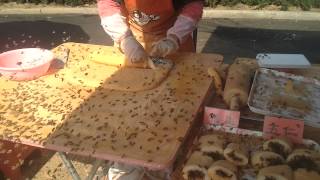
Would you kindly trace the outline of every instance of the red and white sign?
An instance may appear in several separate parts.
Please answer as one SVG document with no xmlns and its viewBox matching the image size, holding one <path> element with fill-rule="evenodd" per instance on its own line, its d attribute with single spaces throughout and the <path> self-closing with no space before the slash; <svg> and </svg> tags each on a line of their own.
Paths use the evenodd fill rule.
<svg viewBox="0 0 320 180">
<path fill-rule="evenodd" d="M 293 141 L 297 143 L 301 143 L 303 138 L 304 122 L 300 120 L 289 119 L 283 118 L 274 117 L 266 116 L 264 120 L 263 133 L 263 134 L 265 138 L 282 137 L 286 137 Z"/>
</svg>

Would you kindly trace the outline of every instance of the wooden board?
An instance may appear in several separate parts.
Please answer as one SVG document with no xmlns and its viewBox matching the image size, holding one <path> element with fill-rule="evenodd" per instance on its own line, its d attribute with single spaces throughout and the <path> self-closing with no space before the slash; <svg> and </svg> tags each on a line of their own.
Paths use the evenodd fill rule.
<svg viewBox="0 0 320 180">
<path fill-rule="evenodd" d="M 66 43 L 54 49 L 55 54 L 61 53 L 64 47 L 68 47 L 70 51 L 68 66 L 55 73 L 33 81 L 25 82 L 17 82 L 0 79 L 0 138 L 59 151 L 64 151 L 82 155 L 89 155 L 94 157 L 140 165 L 155 169 L 163 169 L 171 165 L 175 158 L 176 154 L 190 127 L 193 122 L 201 104 L 208 91 L 211 84 L 211 79 L 207 74 L 207 67 L 216 67 L 222 63 L 222 56 L 213 54 L 202 54 L 188 53 L 178 54 L 171 57 L 175 64 L 167 79 L 154 89 L 138 92 L 129 92 L 104 89 L 103 84 L 98 87 L 84 87 L 65 81 L 65 75 L 77 76 L 77 74 L 69 74 L 75 72 L 73 68 L 79 68 L 79 64 L 86 65 L 87 68 L 83 68 L 83 73 L 117 72 L 112 67 L 96 64 L 88 60 L 90 53 L 97 50 L 97 46 L 72 43 Z M 99 46 L 98 49 L 112 53 L 116 53 L 114 47 L 105 47 Z"/>
</svg>

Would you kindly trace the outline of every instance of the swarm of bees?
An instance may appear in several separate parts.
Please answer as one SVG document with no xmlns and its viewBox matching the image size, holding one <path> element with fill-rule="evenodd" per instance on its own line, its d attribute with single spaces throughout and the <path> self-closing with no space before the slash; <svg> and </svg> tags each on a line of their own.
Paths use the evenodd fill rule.
<svg viewBox="0 0 320 180">
<path fill-rule="evenodd" d="M 71 43 L 66 43 L 52 50 L 57 54 L 61 53 L 66 46 L 70 50 L 68 66 L 49 76 L 26 82 L 14 82 L 13 88 L 1 86 L 0 109 L 0 133 L 3 139 L 20 142 L 26 141 L 52 149 L 59 147 L 69 152 L 94 155 L 110 154 L 120 158 L 133 158 L 143 160 L 149 163 L 165 163 L 170 160 L 163 157 L 172 158 L 191 124 L 200 105 L 209 88 L 211 80 L 207 73 L 208 61 L 187 60 L 178 62 L 166 80 L 156 88 L 151 90 L 135 92 L 123 91 L 117 91 L 103 88 L 102 86 L 94 87 L 77 86 L 65 80 L 64 76 L 81 61 L 86 61 L 86 57 L 92 52 L 97 50 L 106 51 L 112 49 L 99 46 Z M 89 60 L 87 66 L 81 68 L 81 72 L 85 75 L 95 72 L 90 71 Z M 1 85 L 10 82 L 0 78 Z M 213 64 L 221 60 L 214 61 L 210 59 Z"/>
</svg>

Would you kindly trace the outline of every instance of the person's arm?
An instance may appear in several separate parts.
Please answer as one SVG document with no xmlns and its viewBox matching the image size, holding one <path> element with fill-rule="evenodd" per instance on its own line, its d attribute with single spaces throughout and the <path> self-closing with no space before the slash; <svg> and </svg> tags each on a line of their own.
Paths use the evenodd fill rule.
<svg viewBox="0 0 320 180">
<path fill-rule="evenodd" d="M 167 32 L 167 35 L 173 35 L 177 37 L 179 41 L 179 43 L 183 43 L 186 39 L 196 28 L 198 23 L 202 16 L 203 10 L 203 6 L 204 2 L 200 0 L 196 0 L 198 1 L 192 1 L 183 6 L 175 22 L 174 26 L 170 28 Z"/>
<path fill-rule="evenodd" d="M 101 19 L 101 24 L 106 33 L 113 39 L 115 43 L 125 55 L 131 63 L 135 63 L 147 60 L 147 55 L 140 43 L 134 38 L 130 30 L 126 21 L 126 18 L 123 13 L 124 11 L 123 6 L 117 2 L 113 0 L 98 0 L 98 7 L 99 15 Z"/>
<path fill-rule="evenodd" d="M 150 54 L 152 56 L 160 57 L 164 57 L 175 52 L 179 49 L 180 44 L 184 43 L 188 37 L 196 28 L 198 23 L 202 16 L 204 0 L 194 0 L 190 1 L 184 5 L 182 7 L 177 18 L 177 19 L 174 24 L 167 32 L 167 37 L 154 44 L 153 48 Z"/>
<path fill-rule="evenodd" d="M 126 17 L 123 15 L 122 10 L 121 4 L 113 0 L 98 0 L 97 4 L 98 8 L 99 15 L 101 20 L 101 24 L 106 33 L 113 39 L 115 43 L 120 43 L 121 39 L 131 34 L 131 32 L 126 21 Z"/>
</svg>

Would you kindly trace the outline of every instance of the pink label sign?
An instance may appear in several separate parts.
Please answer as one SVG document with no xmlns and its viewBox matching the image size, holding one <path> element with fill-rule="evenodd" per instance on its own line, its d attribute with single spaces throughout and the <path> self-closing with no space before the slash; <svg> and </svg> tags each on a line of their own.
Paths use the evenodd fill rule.
<svg viewBox="0 0 320 180">
<path fill-rule="evenodd" d="M 240 118 L 240 112 L 238 111 L 233 111 L 222 109 L 210 107 L 205 107 L 204 118 L 204 124 L 218 125 L 230 127 L 238 127 Z"/>
<path fill-rule="evenodd" d="M 264 120 L 263 133 L 263 134 L 265 138 L 282 137 L 286 137 L 297 143 L 301 143 L 303 138 L 304 122 L 299 120 L 287 119 L 283 118 L 273 117 L 266 116 Z"/>
</svg>

